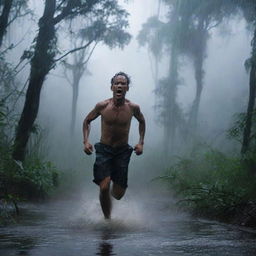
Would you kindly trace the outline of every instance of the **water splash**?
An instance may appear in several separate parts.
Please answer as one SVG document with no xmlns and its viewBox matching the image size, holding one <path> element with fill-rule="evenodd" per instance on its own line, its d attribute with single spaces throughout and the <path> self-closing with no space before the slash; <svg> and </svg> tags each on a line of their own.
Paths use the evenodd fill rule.
<svg viewBox="0 0 256 256">
<path fill-rule="evenodd" d="M 134 200 L 137 198 L 128 196 L 124 199 L 117 201 L 113 198 L 113 203 L 112 216 L 111 220 L 105 220 L 102 213 L 100 204 L 98 198 L 93 197 L 89 196 L 85 196 L 79 208 L 73 214 L 70 218 L 69 222 L 71 227 L 80 229 L 99 230 L 117 231 L 124 232 L 128 232 L 142 230 L 149 230 L 152 223 L 152 220 L 145 209 L 145 206 L 141 202 L 141 200 Z"/>
</svg>

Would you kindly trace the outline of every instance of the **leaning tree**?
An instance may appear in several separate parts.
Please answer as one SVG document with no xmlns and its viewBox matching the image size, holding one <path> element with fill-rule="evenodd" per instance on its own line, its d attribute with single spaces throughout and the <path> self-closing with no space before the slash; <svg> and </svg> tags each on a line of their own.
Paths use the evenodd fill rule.
<svg viewBox="0 0 256 256">
<path fill-rule="evenodd" d="M 127 12 L 118 5 L 117 0 L 45 0 L 44 9 L 43 14 L 38 23 L 39 29 L 35 42 L 34 52 L 31 61 L 31 66 L 27 91 L 24 105 L 22 113 L 17 127 L 13 150 L 13 159 L 20 161 L 24 161 L 25 157 L 27 143 L 33 128 L 33 125 L 38 113 L 41 90 L 45 79 L 50 70 L 56 65 L 56 60 L 60 60 L 61 57 L 57 58 L 56 56 L 58 52 L 57 45 L 57 30 L 62 22 L 70 18 L 74 19 L 78 16 L 91 19 L 95 21 L 111 23 L 113 19 L 115 20 L 119 20 L 124 29 L 127 24 Z M 68 54 L 86 47 L 93 42 L 98 35 L 97 32 L 92 31 L 92 35 L 94 32 L 94 37 L 82 47 L 71 50 L 64 55 Z"/>
</svg>

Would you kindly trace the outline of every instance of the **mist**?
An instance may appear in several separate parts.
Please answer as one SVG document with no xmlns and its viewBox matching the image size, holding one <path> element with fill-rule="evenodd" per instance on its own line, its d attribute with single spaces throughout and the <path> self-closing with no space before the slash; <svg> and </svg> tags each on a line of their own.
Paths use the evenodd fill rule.
<svg viewBox="0 0 256 256">
<path fill-rule="evenodd" d="M 63 76 L 63 67 L 56 67 L 48 76 L 42 91 L 38 120 L 42 127 L 47 130 L 49 155 L 50 159 L 55 160 L 61 167 L 78 168 L 83 169 L 87 162 L 92 163 L 91 158 L 83 154 L 82 135 L 81 129 L 83 120 L 88 112 L 100 101 L 112 97 L 112 93 L 110 89 L 110 80 L 115 73 L 123 71 L 130 75 L 132 83 L 126 98 L 140 105 L 147 122 L 147 128 L 145 142 L 145 150 L 143 158 L 149 159 L 155 156 L 161 157 L 163 150 L 163 128 L 159 120 L 159 114 L 155 107 L 155 85 L 151 73 L 151 64 L 147 47 L 139 47 L 136 37 L 143 23 L 157 11 L 157 5 L 154 0 L 149 3 L 150 8 L 145 9 L 144 4 L 137 1 L 131 1 L 123 4 L 130 14 L 129 19 L 130 23 L 129 30 L 133 37 L 129 45 L 121 49 L 110 49 L 102 44 L 97 47 L 89 62 L 89 70 L 90 74 L 83 77 L 80 83 L 75 132 L 74 138 L 70 139 L 69 132 L 71 117 L 71 111 L 72 89 Z M 223 34 L 217 28 L 212 31 L 207 50 L 207 56 L 204 68 L 205 73 L 203 94 L 199 112 L 199 123 L 202 140 L 212 146 L 228 148 L 230 142 L 226 138 L 226 131 L 232 123 L 234 114 L 245 111 L 248 98 L 248 76 L 243 65 L 250 53 L 249 34 L 244 21 L 240 19 L 234 19 L 227 34 Z M 177 100 L 185 113 L 190 109 L 195 92 L 195 80 L 193 76 L 191 62 L 184 58 L 181 71 L 182 83 L 179 87 Z M 92 123 L 90 138 L 93 144 L 100 140 L 100 117 Z M 136 120 L 133 120 L 129 139 L 130 145 L 135 145 L 138 140 L 138 126 Z M 177 146 L 177 151 L 171 155 L 178 155 L 185 151 L 181 141 Z M 168 63 L 164 59 L 160 64 L 160 69 L 163 75 L 167 68 Z M 134 156 L 132 160 L 131 168 L 143 160 Z M 69 159 L 70 153 L 74 154 L 75 160 Z M 156 170 L 154 175 L 158 175 L 160 170 Z M 77 166 L 77 161 L 81 163 Z M 153 177 L 150 174 L 149 179 Z"/>
<path fill-rule="evenodd" d="M 163 172 L 171 161 L 165 161 L 164 146 L 164 134 L 163 125 L 159 120 L 159 111 L 155 106 L 157 96 L 155 92 L 156 85 L 152 75 L 152 58 L 147 47 L 140 46 L 136 38 L 143 25 L 149 17 L 156 15 L 159 7 L 157 1 L 147 1 L 147 9 L 141 1 L 121 2 L 122 6 L 130 13 L 128 31 L 132 36 L 130 43 L 122 49 L 118 48 L 111 49 L 103 44 L 97 46 L 88 63 L 88 70 L 80 81 L 74 137 L 70 136 L 71 109 L 72 99 L 72 88 L 64 75 L 64 68 L 60 64 L 49 73 L 42 89 L 39 112 L 37 122 L 40 126 L 45 137 L 42 148 L 46 159 L 53 161 L 59 167 L 71 171 L 78 170 L 85 173 L 87 178 L 86 184 L 91 182 L 90 177 L 94 156 L 86 156 L 83 152 L 82 124 L 85 117 L 99 101 L 113 97 L 110 88 L 110 80 L 114 74 L 120 71 L 126 72 L 131 78 L 130 89 L 127 94 L 127 98 L 140 105 L 146 120 L 146 132 L 144 152 L 142 157 L 132 156 L 130 167 L 130 183 L 140 180 L 140 176 L 146 178 L 149 183 L 151 179 Z M 245 112 L 248 99 L 248 85 L 249 77 L 243 65 L 250 53 L 250 34 L 243 19 L 235 17 L 227 24 L 223 25 L 224 29 L 218 27 L 211 30 L 204 67 L 205 73 L 202 99 L 200 103 L 198 123 L 199 129 L 199 143 L 205 143 L 210 146 L 227 151 L 234 143 L 226 138 L 226 131 L 232 124 L 235 113 Z M 182 81 L 177 93 L 177 101 L 185 114 L 189 112 L 195 93 L 196 86 L 191 61 L 185 57 L 182 60 L 180 76 Z M 33 34 L 37 31 L 35 20 L 42 14 L 43 7 L 30 0 L 30 6 L 35 13 L 31 24 L 29 23 L 19 31 L 19 23 L 13 28 L 9 40 L 15 40 L 25 34 L 26 38 L 15 49 L 10 57 L 12 59 L 19 58 L 25 46 L 33 40 Z M 190 152 L 182 138 L 177 138 L 175 150 L 168 155 L 174 157 Z M 92 123 L 90 141 L 94 144 L 100 140 L 100 117 Z M 129 139 L 130 145 L 134 146 L 138 141 L 138 122 L 133 119 Z M 159 65 L 160 75 L 159 79 L 163 78 L 168 70 L 168 61 L 164 55 Z M 168 10 L 163 3 L 160 10 L 160 16 L 164 20 Z M 24 82 L 29 70 L 27 66 L 20 76 Z M 64 36 L 65 41 L 61 40 L 64 50 L 68 43 L 68 38 Z M 166 162 L 167 166 L 161 163 Z"/>
<path fill-rule="evenodd" d="M 120 71 L 126 72 L 131 78 L 131 85 L 126 97 L 133 102 L 139 104 L 147 122 L 145 157 L 151 155 L 154 151 L 154 147 L 157 147 L 156 155 L 161 155 L 161 148 L 157 146 L 162 140 L 162 129 L 156 120 L 157 118 L 154 114 L 154 85 L 152 77 L 150 74 L 151 65 L 148 57 L 147 49 L 139 46 L 136 39 L 137 34 L 141 28 L 141 24 L 151 15 L 154 13 L 154 1 L 151 2 L 152 7 L 145 12 L 143 4 L 136 1 L 132 1 L 123 5 L 131 11 L 130 19 L 130 25 L 128 30 L 133 36 L 130 44 L 122 49 L 110 49 L 106 46 L 100 45 L 96 48 L 89 62 L 89 69 L 90 75 L 83 77 L 80 84 L 77 111 L 77 121 L 75 127 L 75 136 L 69 141 L 69 132 L 71 117 L 71 111 L 72 89 L 63 76 L 63 72 L 62 68 L 57 68 L 51 72 L 48 77 L 42 92 L 40 107 L 39 118 L 40 122 L 47 131 L 48 140 L 49 156 L 52 160 L 58 158 L 58 163 L 61 167 L 78 168 L 85 170 L 88 161 L 91 165 L 93 156 L 86 156 L 83 151 L 82 123 L 86 115 L 93 109 L 97 102 L 112 97 L 111 85 L 110 80 L 114 74 Z M 90 135 L 90 141 L 94 143 L 98 142 L 100 138 L 100 117 L 92 123 L 92 127 Z M 137 120 L 132 121 L 129 143 L 133 146 L 137 144 L 139 137 Z M 69 157 L 72 153 L 75 161 L 66 157 L 66 153 Z M 133 162 L 140 161 L 135 155 L 132 159 Z M 77 165 L 77 161 L 83 162 Z M 150 175 L 149 180 L 153 177 Z"/>
<path fill-rule="evenodd" d="M 217 237 L 216 244 L 211 240 L 208 245 L 214 251 L 219 245 L 223 234 L 229 229 L 210 223 L 200 223 L 174 204 L 180 200 L 171 185 L 160 179 L 164 177 L 173 178 L 167 172 L 180 161 L 196 158 L 200 152 L 216 151 L 223 155 L 239 157 L 241 150 L 241 142 L 228 137 L 228 131 L 234 124 L 239 113 L 246 113 L 249 95 L 249 74 L 246 70 L 245 63 L 252 51 L 251 42 L 253 34 L 242 14 L 238 12 L 223 19 L 216 25 L 207 30 L 207 40 L 202 69 L 202 89 L 195 128 L 190 121 L 191 114 L 197 91 L 197 84 L 193 59 L 186 51 L 179 53 L 178 62 L 177 88 L 175 99 L 176 108 L 172 117 L 169 109 L 163 105 L 164 99 L 163 87 L 164 81 L 171 81 L 170 54 L 172 47 L 167 45 L 169 39 L 165 41 L 157 62 L 158 73 L 154 70 L 156 63 L 149 42 L 141 44 L 138 38 L 146 23 L 152 16 L 156 16 L 163 27 L 172 24 L 168 19 L 172 10 L 166 1 L 153 0 L 143 1 L 117 1 L 129 14 L 128 19 L 129 25 L 125 30 L 132 35 L 129 43 L 120 47 L 110 47 L 101 41 L 94 49 L 79 84 L 74 133 L 71 135 L 72 109 L 72 87 L 62 62 L 57 63 L 46 76 L 41 90 L 39 110 L 35 123 L 38 127 L 37 133 L 31 133 L 27 148 L 30 153 L 35 150 L 44 161 L 50 161 L 59 172 L 60 185 L 49 204 L 39 206 L 39 211 L 56 217 L 56 212 L 60 210 L 58 221 L 50 219 L 46 226 L 56 223 L 64 229 L 60 233 L 68 231 L 72 241 L 84 246 L 84 243 L 91 248 L 90 239 L 96 239 L 100 249 L 105 239 L 116 246 L 112 239 L 120 239 L 124 248 L 123 237 L 129 236 L 127 243 L 132 249 L 138 246 L 135 241 L 141 236 L 141 247 L 145 255 L 164 255 L 170 251 L 176 252 L 175 248 L 177 240 L 184 255 L 190 252 L 188 245 L 182 244 L 183 239 L 190 241 L 193 248 L 202 243 L 200 235 L 195 229 L 205 228 L 207 232 L 216 231 Z M 123 200 L 113 202 L 113 217 L 115 221 L 110 224 L 103 220 L 99 200 L 99 188 L 93 182 L 93 166 L 95 159 L 95 149 L 92 155 L 86 155 L 84 151 L 82 127 L 86 116 L 98 102 L 114 97 L 111 88 L 111 78 L 120 70 L 130 75 L 131 83 L 125 98 L 139 105 L 146 122 L 146 131 L 143 154 L 139 157 L 133 152 L 129 165 L 128 188 Z M 24 51 L 33 50 L 38 29 L 37 22 L 43 13 L 44 7 L 43 1 L 29 0 L 28 7 L 33 11 L 28 22 L 25 17 L 14 22 L 5 39 L 5 45 L 12 43 L 16 46 L 5 55 L 7 60 L 17 65 Z M 24 93 L 15 104 L 17 117 L 22 113 L 30 69 L 29 59 L 17 76 L 19 90 Z M 66 31 L 72 27 L 62 25 L 58 25 L 58 46 L 56 52 L 61 55 L 69 51 L 71 38 Z M 99 116 L 91 125 L 89 140 L 93 145 L 101 140 L 101 120 Z M 129 135 L 129 143 L 133 148 L 139 141 L 138 121 L 133 117 Z M 56 241 L 57 248 L 70 248 L 69 244 L 62 245 L 59 237 Z M 55 255 L 57 249 L 49 246 L 50 255 Z M 167 128 L 175 122 L 173 135 Z M 169 241 L 165 232 L 174 236 L 174 240 Z M 39 252 L 32 246 L 35 253 L 49 253 L 43 249 Z M 110 245 L 110 253 L 96 255 L 111 255 L 113 249 Z M 65 60 L 71 61 L 72 53 Z M 83 240 L 85 234 L 90 238 Z M 160 250 L 154 254 L 156 247 Z M 169 149 L 166 145 L 171 141 Z M 153 243 L 154 248 L 148 250 Z M 71 237 L 73 232 L 77 237 Z M 160 244 L 161 250 L 155 244 Z M 158 74 L 157 79 L 153 72 Z M 14 127 L 11 133 L 15 134 Z"/>
<path fill-rule="evenodd" d="M 49 73 L 44 83 L 40 99 L 39 113 L 36 121 L 40 126 L 43 138 L 41 149 L 43 157 L 52 161 L 58 168 L 63 169 L 68 173 L 77 172 L 83 177 L 85 189 L 91 183 L 93 163 L 95 156 L 86 156 L 83 151 L 82 124 L 85 117 L 99 101 L 112 97 L 110 80 L 114 74 L 120 71 L 126 72 L 131 78 L 131 83 L 127 98 L 139 105 L 146 120 L 146 136 L 143 156 L 139 157 L 133 155 L 131 160 L 129 184 L 140 183 L 146 188 L 153 178 L 162 174 L 171 163 L 176 157 L 189 153 L 190 149 L 182 137 L 176 137 L 174 150 L 166 155 L 164 145 L 165 141 L 163 123 L 161 123 L 159 109 L 155 107 L 157 96 L 155 90 L 157 86 L 152 75 L 152 58 L 147 47 L 140 46 L 137 37 L 147 19 L 160 11 L 160 17 L 164 22 L 169 9 L 162 3 L 159 10 L 159 1 L 152 0 L 147 2 L 147 9 L 142 1 L 125 1 L 120 3 L 129 13 L 129 24 L 128 31 L 132 36 L 130 43 L 122 48 L 110 48 L 101 43 L 96 47 L 88 63 L 88 69 L 80 81 L 76 115 L 75 132 L 73 136 L 70 135 L 72 88 L 64 75 L 63 66 L 59 64 Z M 249 77 L 243 65 L 250 53 L 250 39 L 251 35 L 246 26 L 246 22 L 241 17 L 236 16 L 227 23 L 210 30 L 210 36 L 206 51 L 206 60 L 203 68 L 205 73 L 203 90 L 198 115 L 198 142 L 222 150 L 226 151 L 235 146 L 239 153 L 239 145 L 227 139 L 226 132 L 232 124 L 236 113 L 245 112 L 248 99 L 248 87 Z M 30 1 L 29 6 L 33 11 L 34 15 L 29 23 L 19 29 L 22 22 L 15 24 L 9 35 L 9 41 L 16 41 L 24 34 L 23 39 L 9 55 L 10 60 L 19 59 L 23 50 L 29 50 L 26 46 L 30 45 L 37 30 L 36 20 L 42 15 L 43 6 L 34 1 Z M 177 101 L 185 115 L 189 113 L 195 94 L 196 83 L 194 78 L 192 62 L 184 56 L 181 60 L 181 68 L 180 75 L 181 83 L 178 87 L 177 96 Z M 92 123 L 90 138 L 92 145 L 100 140 L 100 117 Z M 133 119 L 128 143 L 133 146 L 137 143 L 139 138 L 137 121 Z M 159 64 L 159 80 L 166 76 L 168 69 L 169 62 L 164 53 Z M 69 37 L 60 34 L 59 37 L 62 50 L 67 51 Z M 28 75 L 29 68 L 27 65 L 20 77 L 22 88 Z"/>
</svg>

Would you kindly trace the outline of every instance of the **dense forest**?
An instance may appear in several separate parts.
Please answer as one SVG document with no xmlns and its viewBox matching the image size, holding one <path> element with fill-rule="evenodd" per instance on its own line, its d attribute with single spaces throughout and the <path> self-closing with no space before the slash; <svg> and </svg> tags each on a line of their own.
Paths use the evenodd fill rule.
<svg viewBox="0 0 256 256">
<path fill-rule="evenodd" d="M 256 179 L 256 115 L 255 108 L 256 86 L 256 1 L 250 0 L 157 0 L 158 7 L 154 15 L 144 22 L 137 35 L 133 35 L 128 31 L 129 13 L 117 0 L 44 0 L 38 10 L 32 10 L 30 0 L 1 0 L 0 5 L 0 169 L 0 218 L 12 218 L 8 207 L 13 207 L 15 214 L 19 214 L 19 202 L 26 200 L 35 200 L 44 199 L 56 193 L 56 186 L 70 189 L 71 180 L 58 164 L 57 158 L 73 157 L 73 164 L 80 161 L 72 148 L 79 138 L 76 132 L 76 125 L 78 117 L 78 101 L 81 79 L 99 76 L 102 71 L 97 74 L 90 71 L 90 62 L 97 48 L 105 46 L 111 49 L 119 48 L 124 51 L 133 38 L 143 48 L 147 48 L 151 70 L 147 70 L 147 75 L 152 77 L 154 90 L 154 99 L 151 104 L 154 109 L 152 119 L 160 128 L 162 134 L 157 142 L 163 144 L 161 155 L 151 153 L 144 158 L 151 159 L 152 155 L 160 170 L 152 174 L 154 182 L 166 183 L 175 194 L 179 206 L 196 214 L 250 226 L 256 226 L 256 195 L 255 191 Z M 211 133 L 199 123 L 205 118 L 200 115 L 200 106 L 208 86 L 205 79 L 207 75 L 208 47 L 216 31 L 224 30 L 220 37 L 229 37 L 229 31 L 236 20 L 244 23 L 250 38 L 248 42 L 250 53 L 241 65 L 241 69 L 247 70 L 248 84 L 240 85 L 249 89 L 243 112 L 236 113 L 230 126 L 225 132 L 225 141 L 217 147 L 212 147 L 205 139 Z M 52 78 L 53 73 L 62 75 L 71 89 L 70 113 L 64 113 L 66 119 L 70 120 L 67 135 L 59 131 L 60 137 L 52 135 L 56 139 L 55 144 L 59 144 L 59 150 L 47 160 L 46 145 L 50 139 L 47 135 L 47 119 L 38 118 L 43 89 Z M 186 68 L 193 71 L 193 100 L 186 112 L 178 99 L 179 91 L 186 80 Z M 35 33 L 27 32 L 13 33 L 26 23 L 33 24 Z M 80 174 L 74 173 L 72 179 L 74 186 L 81 180 Z M 91 87 L 86 87 L 89 96 Z M 91 165 L 90 160 L 82 164 Z M 230 101 L 228 93 L 225 97 Z M 228 68 L 232 69 L 231 62 Z"/>
<path fill-rule="evenodd" d="M 256 30 L 256 22 L 255 17 L 256 5 L 255 1 L 213 1 L 187 0 L 173 1 L 159 1 L 159 5 L 164 4 L 168 14 L 161 20 L 158 10 L 157 15 L 149 18 L 138 35 L 138 39 L 141 45 L 147 46 L 152 55 L 154 70 L 155 89 L 157 102 L 156 107 L 159 113 L 164 130 L 164 145 L 167 156 L 174 155 L 178 145 L 184 141 L 186 152 L 182 158 L 174 160 L 166 173 L 159 178 L 168 182 L 180 198 L 180 204 L 193 210 L 196 214 L 218 218 L 228 221 L 237 221 L 241 224 L 255 226 L 255 183 L 256 167 L 255 128 L 255 90 L 256 82 L 255 78 Z M 237 17 L 244 19 L 251 34 L 251 56 L 244 60 L 244 67 L 247 71 L 249 76 L 249 93 L 247 103 L 247 109 L 243 112 L 236 115 L 232 125 L 226 132 L 228 137 L 239 142 L 236 149 L 223 153 L 224 144 L 218 148 L 207 147 L 203 149 L 202 132 L 198 123 L 200 103 L 203 96 L 203 90 L 207 90 L 204 77 L 206 73 L 205 64 L 207 57 L 207 46 L 211 38 L 211 31 L 225 24 L 227 30 L 230 25 L 228 22 L 233 20 Z M 185 113 L 177 100 L 178 89 L 182 84 L 182 61 L 185 58 L 189 59 L 194 71 L 195 89 L 195 96 L 189 110 Z M 169 67 L 165 78 L 159 78 L 159 60 L 167 55 L 169 59 Z"/>
</svg>

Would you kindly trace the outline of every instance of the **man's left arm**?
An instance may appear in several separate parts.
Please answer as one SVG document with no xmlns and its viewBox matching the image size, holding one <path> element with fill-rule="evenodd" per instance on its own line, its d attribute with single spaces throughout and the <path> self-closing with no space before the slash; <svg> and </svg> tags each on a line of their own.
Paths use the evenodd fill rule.
<svg viewBox="0 0 256 256">
<path fill-rule="evenodd" d="M 139 142 L 134 148 L 135 152 L 137 155 L 141 155 L 143 152 L 144 139 L 146 127 L 145 120 L 143 115 L 140 110 L 140 107 L 137 105 L 135 105 L 134 110 L 134 117 L 138 120 L 139 124 Z"/>
</svg>

